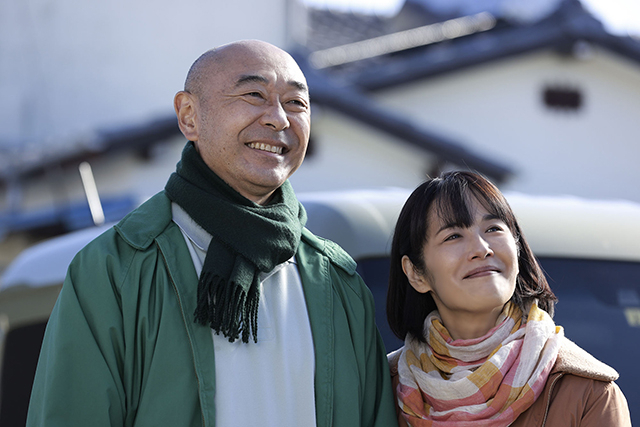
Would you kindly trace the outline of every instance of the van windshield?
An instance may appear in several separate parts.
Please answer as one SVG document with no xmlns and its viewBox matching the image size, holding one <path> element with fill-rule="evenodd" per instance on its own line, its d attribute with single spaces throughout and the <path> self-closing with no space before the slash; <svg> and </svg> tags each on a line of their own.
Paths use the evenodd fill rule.
<svg viewBox="0 0 640 427">
<path fill-rule="evenodd" d="M 634 367 L 640 355 L 640 263 L 602 260 L 542 258 L 540 261 L 547 275 L 549 283 L 559 300 L 556 306 L 555 323 L 564 327 L 566 336 L 597 358 L 616 369 L 620 374 L 620 378 L 616 381 L 625 394 L 628 402 L 640 402 L 640 371 Z M 640 409 L 636 405 L 634 417 L 634 405 L 630 405 L 633 419 L 640 419 Z"/>
</svg>

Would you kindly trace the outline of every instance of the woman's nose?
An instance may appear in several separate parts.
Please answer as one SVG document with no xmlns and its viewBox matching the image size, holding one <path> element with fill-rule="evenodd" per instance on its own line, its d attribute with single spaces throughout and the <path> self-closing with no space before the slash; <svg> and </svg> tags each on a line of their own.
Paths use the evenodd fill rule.
<svg viewBox="0 0 640 427">
<path fill-rule="evenodd" d="M 476 235 L 475 238 L 471 239 L 470 256 L 471 259 L 479 258 L 483 259 L 494 254 L 494 253 L 488 241 L 484 237 L 480 235 Z"/>
</svg>

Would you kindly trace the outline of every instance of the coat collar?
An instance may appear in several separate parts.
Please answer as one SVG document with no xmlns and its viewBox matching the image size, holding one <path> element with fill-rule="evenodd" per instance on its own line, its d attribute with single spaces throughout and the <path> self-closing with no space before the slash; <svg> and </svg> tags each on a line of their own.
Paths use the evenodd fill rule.
<svg viewBox="0 0 640 427">
<path fill-rule="evenodd" d="M 561 345 L 555 365 L 551 373 L 562 372 L 567 373 L 586 378 L 603 381 L 614 381 L 618 379 L 619 375 L 617 371 L 594 357 L 574 343 L 565 337 Z"/>
<path fill-rule="evenodd" d="M 154 241 L 166 228 L 172 221 L 171 212 L 170 201 L 163 191 L 152 197 L 122 219 L 115 227 L 116 230 L 125 241 L 133 247 L 139 250 L 143 250 L 149 247 Z M 149 218 L 155 218 L 151 222 Z"/>
<path fill-rule="evenodd" d="M 127 243 L 139 250 L 146 249 L 166 228 L 172 222 L 171 202 L 162 190 L 142 204 L 139 208 L 133 211 L 124 218 L 115 226 L 116 230 Z M 333 242 L 316 236 L 306 228 L 302 231 L 302 240 L 309 245 L 329 258 L 332 263 L 351 275 L 356 272 L 356 263 L 341 247 Z M 155 221 L 149 221 L 150 214 Z"/>
</svg>

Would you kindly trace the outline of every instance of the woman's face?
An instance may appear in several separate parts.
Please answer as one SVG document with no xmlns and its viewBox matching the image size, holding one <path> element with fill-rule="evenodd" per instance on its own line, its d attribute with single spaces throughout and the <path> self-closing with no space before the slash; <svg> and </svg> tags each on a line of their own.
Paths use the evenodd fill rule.
<svg viewBox="0 0 640 427">
<path fill-rule="evenodd" d="M 403 260 L 403 267 L 412 286 L 419 292 L 431 292 L 443 322 L 454 338 L 476 338 L 468 336 L 455 336 L 452 326 L 463 322 L 471 322 L 477 325 L 476 337 L 484 334 L 494 325 L 504 305 L 513 296 L 518 271 L 518 254 L 516 242 L 508 226 L 501 220 L 491 214 L 473 197 L 469 206 L 473 221 L 472 225 L 467 228 L 445 223 L 431 208 L 428 218 L 427 237 L 423 250 L 424 272 L 410 271 L 411 264 L 407 256 Z"/>
</svg>

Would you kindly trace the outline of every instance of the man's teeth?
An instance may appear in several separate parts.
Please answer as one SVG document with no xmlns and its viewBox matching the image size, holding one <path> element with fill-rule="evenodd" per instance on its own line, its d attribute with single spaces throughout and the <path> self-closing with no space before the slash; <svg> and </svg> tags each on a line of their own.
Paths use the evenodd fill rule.
<svg viewBox="0 0 640 427">
<path fill-rule="evenodd" d="M 253 143 L 249 144 L 250 149 L 251 148 L 274 153 L 278 154 L 282 154 L 283 149 L 282 147 L 272 146 L 268 144 L 260 143 Z"/>
</svg>

